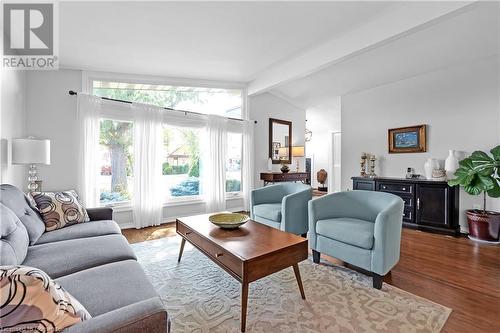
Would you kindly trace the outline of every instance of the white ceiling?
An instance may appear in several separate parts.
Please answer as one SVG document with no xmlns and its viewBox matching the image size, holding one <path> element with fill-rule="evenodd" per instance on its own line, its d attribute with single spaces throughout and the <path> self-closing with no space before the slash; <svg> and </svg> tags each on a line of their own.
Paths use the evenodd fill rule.
<svg viewBox="0 0 500 333">
<path fill-rule="evenodd" d="M 275 63 L 298 54 L 333 37 L 343 34 L 355 28 L 398 5 L 385 2 L 193 2 L 60 2 L 60 67 L 99 71 L 201 79 L 247 82 L 255 78 L 257 74 Z"/>
<path fill-rule="evenodd" d="M 427 25 L 415 31 L 346 59 L 308 76 L 281 85 L 270 91 L 304 108 L 313 107 L 329 108 L 335 101 L 334 97 L 400 80 L 438 69 L 461 64 L 474 60 L 500 54 L 500 32 L 499 3 L 478 3 L 436 22 Z"/>
</svg>

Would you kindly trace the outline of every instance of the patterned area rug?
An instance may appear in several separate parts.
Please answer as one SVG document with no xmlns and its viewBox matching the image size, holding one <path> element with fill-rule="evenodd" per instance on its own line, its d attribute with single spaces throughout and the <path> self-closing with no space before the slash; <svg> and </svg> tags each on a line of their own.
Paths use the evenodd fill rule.
<svg viewBox="0 0 500 333">
<path fill-rule="evenodd" d="M 299 264 L 306 295 L 306 301 L 301 299 L 292 267 L 250 284 L 247 323 L 247 332 L 386 332 L 439 332 L 445 323 L 452 310 L 384 283 L 382 291 L 371 288 L 371 278 L 346 268 L 325 263 L 314 265 L 310 259 Z M 240 285 L 237 281 L 197 250 L 193 248 L 187 243 L 181 263 L 177 263 L 180 238 L 176 236 L 138 243 L 132 246 L 146 272 L 165 303 L 172 320 L 173 332 L 239 332 L 240 296 Z"/>
</svg>

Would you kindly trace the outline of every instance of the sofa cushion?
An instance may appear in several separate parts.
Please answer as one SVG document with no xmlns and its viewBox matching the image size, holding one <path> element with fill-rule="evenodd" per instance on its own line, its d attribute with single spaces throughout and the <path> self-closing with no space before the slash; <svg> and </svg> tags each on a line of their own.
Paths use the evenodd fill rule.
<svg viewBox="0 0 500 333">
<path fill-rule="evenodd" d="M 37 245 L 29 247 L 27 255 L 23 265 L 36 267 L 41 269 L 53 278 L 57 278 L 66 275 L 97 266 L 113 262 L 130 259 L 136 259 L 135 254 L 125 238 L 121 235 L 107 235 L 103 236 L 75 239 Z"/>
<path fill-rule="evenodd" d="M 128 260 L 108 264 L 92 268 L 59 278 L 56 281 L 74 296 L 82 303 L 93 317 L 131 304 L 157 296 L 156 291 L 148 279 L 139 263 L 134 260 Z"/>
<path fill-rule="evenodd" d="M 2 184 L 0 187 L 0 202 L 4 204 L 8 208 L 14 212 L 14 213 L 20 220 L 26 228 L 29 238 L 30 245 L 33 245 L 45 231 L 45 225 L 40 217 L 30 206 L 23 192 L 14 186 L 7 184 Z"/>
<path fill-rule="evenodd" d="M 91 318 L 90 314 L 74 297 L 42 271 L 33 267 L 21 266 L 7 266 L 0 269 L 0 293 L 3 297 L 2 308 L 2 319 L 0 325 L 0 329 L 8 331 L 23 332 L 27 331 L 34 332 L 59 332 L 66 328 Z"/>
<path fill-rule="evenodd" d="M 16 265 L 22 263 L 26 257 L 29 241 L 27 230 L 17 216 L 8 208 L 1 203 L 0 204 L 0 266 L 9 265 Z"/>
<path fill-rule="evenodd" d="M 89 217 L 84 207 L 79 201 L 77 193 L 73 189 L 68 191 L 54 192 L 31 192 L 30 194 L 34 200 L 45 224 L 45 231 L 51 231 L 63 228 L 70 225 L 90 221 Z"/>
<path fill-rule="evenodd" d="M 316 233 L 325 237 L 362 248 L 367 249 L 372 249 L 374 241 L 374 224 L 373 222 L 352 218 L 335 218 L 331 219 L 319 220 L 316 224 Z"/>
<path fill-rule="evenodd" d="M 115 234 L 121 234 L 120 228 L 116 222 L 109 220 L 104 220 L 100 221 L 95 221 L 71 225 L 64 228 L 45 233 L 40 237 L 36 243 L 37 245 L 46 243 L 66 240 L 106 235 Z"/>
<path fill-rule="evenodd" d="M 281 203 L 270 203 L 266 204 L 254 205 L 253 210 L 254 215 L 256 215 L 272 221 L 280 222 L 282 217 L 281 214 Z"/>
</svg>

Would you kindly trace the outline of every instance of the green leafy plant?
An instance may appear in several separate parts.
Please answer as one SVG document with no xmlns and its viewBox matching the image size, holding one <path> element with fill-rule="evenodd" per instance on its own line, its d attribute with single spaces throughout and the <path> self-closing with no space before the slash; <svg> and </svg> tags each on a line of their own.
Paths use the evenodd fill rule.
<svg viewBox="0 0 500 333">
<path fill-rule="evenodd" d="M 480 151 L 475 151 L 468 157 L 459 162 L 459 167 L 454 174 L 455 178 L 448 181 L 449 186 L 454 186 L 458 185 L 462 186 L 466 192 L 472 195 L 480 195 L 482 192 L 484 196 L 483 213 L 486 213 L 486 195 L 487 195 L 493 198 L 500 198 L 500 144 L 494 148 L 490 150 L 491 156 L 484 152 Z"/>
</svg>

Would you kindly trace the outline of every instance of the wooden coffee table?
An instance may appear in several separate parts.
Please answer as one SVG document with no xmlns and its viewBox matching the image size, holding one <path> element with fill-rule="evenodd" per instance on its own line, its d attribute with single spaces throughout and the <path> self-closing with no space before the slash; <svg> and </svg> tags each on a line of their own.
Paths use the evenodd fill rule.
<svg viewBox="0 0 500 333">
<path fill-rule="evenodd" d="M 238 229 L 232 230 L 221 229 L 209 222 L 208 217 L 213 214 L 200 215 L 176 219 L 176 231 L 182 238 L 178 260 L 180 262 L 186 240 L 227 272 L 242 284 L 241 295 L 241 331 L 245 332 L 249 283 L 289 267 L 293 268 L 302 299 L 305 299 L 298 263 L 308 258 L 308 243 L 306 239 L 290 233 L 284 232 L 250 220 Z"/>
</svg>

